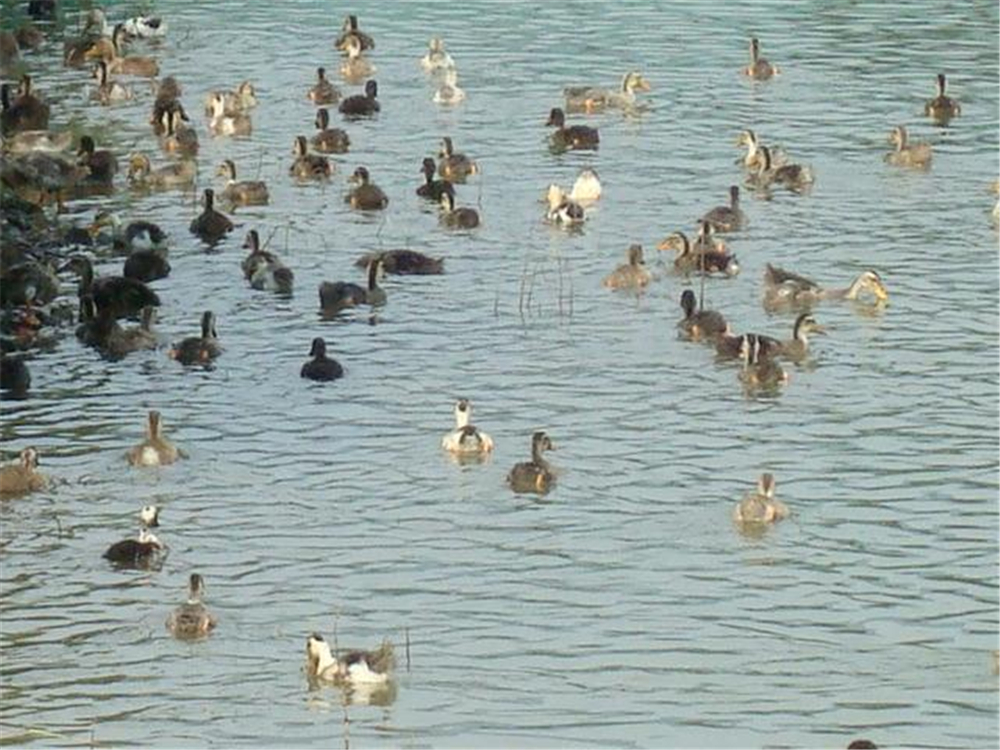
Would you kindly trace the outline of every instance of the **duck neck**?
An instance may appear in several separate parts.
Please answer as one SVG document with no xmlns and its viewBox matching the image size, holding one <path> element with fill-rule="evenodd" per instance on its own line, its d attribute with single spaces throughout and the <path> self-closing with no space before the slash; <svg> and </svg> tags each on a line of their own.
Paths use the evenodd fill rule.
<svg viewBox="0 0 1000 750">
<path fill-rule="evenodd" d="M 908 148 L 908 133 L 904 128 L 900 127 L 897 132 L 897 152 L 902 152 Z"/>
<path fill-rule="evenodd" d="M 317 676 L 331 668 L 338 668 L 338 662 L 333 656 L 327 643 L 323 642 L 318 644 L 312 656 L 313 662 L 313 674 Z"/>
<path fill-rule="evenodd" d="M 793 330 L 793 340 L 801 344 L 803 348 L 808 348 L 809 343 L 808 338 L 808 332 L 807 332 L 804 318 L 796 321 Z"/>
<path fill-rule="evenodd" d="M 369 265 L 368 272 L 368 291 L 374 291 L 378 289 L 378 275 L 379 265 L 376 261 Z"/>
<path fill-rule="evenodd" d="M 534 444 L 532 447 L 532 462 L 541 469 L 548 470 L 550 465 L 544 457 L 544 451 L 539 444 Z"/>
<path fill-rule="evenodd" d="M 456 421 L 456 429 L 461 430 L 468 426 L 470 422 L 470 416 L 468 408 L 464 409 L 456 409 L 455 415 Z"/>
</svg>

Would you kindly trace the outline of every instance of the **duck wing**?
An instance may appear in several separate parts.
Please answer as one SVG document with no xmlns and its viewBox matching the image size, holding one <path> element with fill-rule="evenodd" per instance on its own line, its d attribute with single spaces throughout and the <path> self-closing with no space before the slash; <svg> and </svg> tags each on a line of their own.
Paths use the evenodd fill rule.
<svg viewBox="0 0 1000 750">
<path fill-rule="evenodd" d="M 778 286 L 786 284 L 793 285 L 801 289 L 810 289 L 817 290 L 820 288 L 818 284 L 811 280 L 805 277 L 767 263 L 764 278 L 766 284 L 772 286 Z"/>
</svg>

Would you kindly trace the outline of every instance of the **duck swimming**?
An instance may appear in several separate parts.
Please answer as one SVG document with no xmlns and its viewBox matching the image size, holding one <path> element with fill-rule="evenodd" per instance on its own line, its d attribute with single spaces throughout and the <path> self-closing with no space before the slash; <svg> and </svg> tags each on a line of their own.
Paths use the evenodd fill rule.
<svg viewBox="0 0 1000 750">
<path fill-rule="evenodd" d="M 128 451 L 126 455 L 129 464 L 136 466 L 162 466 L 174 463 L 179 455 L 178 449 L 162 436 L 162 425 L 160 411 L 150 410 L 148 414 L 145 440 Z"/>
<path fill-rule="evenodd" d="M 725 252 L 712 249 L 696 251 L 687 236 L 682 232 L 678 231 L 668 235 L 656 248 L 661 251 L 673 251 L 677 252 L 674 262 L 674 271 L 683 274 L 701 274 L 722 273 L 728 276 L 734 276 L 739 273 L 740 267 L 736 257 Z"/>
<path fill-rule="evenodd" d="M 637 102 L 636 91 L 649 92 L 651 87 L 648 82 L 638 71 L 628 71 L 623 77 L 618 91 L 598 87 L 576 86 L 564 88 L 566 111 L 571 113 L 578 112 L 594 113 L 614 108 L 626 110 L 633 109 Z"/>
<path fill-rule="evenodd" d="M 356 36 L 350 36 L 345 41 L 343 51 L 347 54 L 340 67 L 340 74 L 350 83 L 357 83 L 366 78 L 370 78 L 376 71 L 376 66 L 363 56 L 361 43 Z"/>
<path fill-rule="evenodd" d="M 254 85 L 251 81 L 245 80 L 234 90 L 218 90 L 212 91 L 206 96 L 205 105 L 206 115 L 211 116 L 213 112 L 213 102 L 216 97 L 221 97 L 223 104 L 223 113 L 227 115 L 242 114 L 257 106 L 258 102 Z"/>
<path fill-rule="evenodd" d="M 215 326 L 215 316 L 213 312 L 205 311 L 201 319 L 201 336 L 185 338 L 170 349 L 169 356 L 184 365 L 208 364 L 222 353 L 222 348 L 218 342 L 218 338 Z"/>
<path fill-rule="evenodd" d="M 88 293 L 81 295 L 79 302 L 79 318 L 80 322 L 76 329 L 75 334 L 83 345 L 93 347 L 108 355 L 117 356 L 111 352 L 112 343 L 121 340 L 123 332 L 111 310 L 107 308 L 99 310 L 95 304 L 92 296 Z"/>
<path fill-rule="evenodd" d="M 373 78 L 365 83 L 365 93 L 361 95 L 354 95 L 346 98 L 340 103 L 339 112 L 349 119 L 372 116 L 380 112 L 380 104 L 377 99 L 378 89 L 377 83 Z"/>
<path fill-rule="evenodd" d="M 895 146 L 895 150 L 885 155 L 884 161 L 894 166 L 907 167 L 926 169 L 930 167 L 932 156 L 932 146 L 927 143 L 909 143 L 907 131 L 905 127 L 901 125 L 893 128 L 889 137 L 889 142 Z"/>
<path fill-rule="evenodd" d="M 133 153 L 129 159 L 129 169 L 126 177 L 134 186 L 158 189 L 187 188 L 193 186 L 197 175 L 197 169 L 196 162 L 192 159 L 185 159 L 153 170 L 149 159 L 145 154 Z"/>
<path fill-rule="evenodd" d="M 185 122 L 182 109 L 174 109 L 163 112 L 160 143 L 164 151 L 171 154 L 177 154 L 183 157 L 193 157 L 199 152 L 199 143 L 197 132 Z"/>
<path fill-rule="evenodd" d="M 131 352 L 147 349 L 155 349 L 159 344 L 158 338 L 152 328 L 155 317 L 155 307 L 147 306 L 142 309 L 140 316 L 140 324 L 125 330 L 115 325 L 104 339 L 102 349 L 111 358 L 120 358 Z"/>
<path fill-rule="evenodd" d="M 756 334 L 748 334 L 742 337 L 740 356 L 743 366 L 739 374 L 739 378 L 747 392 L 752 393 L 758 391 L 775 391 L 788 380 L 788 376 L 780 365 L 775 359 L 765 341 L 761 341 Z"/>
<path fill-rule="evenodd" d="M 106 106 L 119 102 L 131 100 L 134 95 L 131 89 L 111 79 L 107 63 L 101 59 L 94 70 L 94 77 L 98 82 L 97 88 L 92 92 L 91 97 Z"/>
<path fill-rule="evenodd" d="M 342 129 L 329 127 L 329 111 L 325 108 L 319 108 L 314 122 L 318 132 L 314 134 L 310 142 L 313 148 L 320 153 L 346 153 L 350 146 L 350 139 L 347 133 Z"/>
<path fill-rule="evenodd" d="M 764 276 L 764 308 L 770 310 L 790 308 L 810 307 L 824 300 L 858 300 L 864 292 L 869 292 L 874 296 L 876 304 L 884 303 L 888 298 L 888 292 L 879 275 L 873 270 L 866 270 L 855 279 L 850 286 L 842 289 L 826 289 L 810 279 L 774 266 L 767 263 Z"/>
<path fill-rule="evenodd" d="M 78 291 L 81 298 L 85 295 L 91 295 L 98 311 L 107 311 L 112 318 L 135 317 L 146 306 L 160 306 L 160 300 L 157 294 L 144 283 L 135 279 L 118 276 L 95 277 L 91 261 L 87 256 L 77 254 L 70 257 L 60 270 L 71 270 L 80 275 Z"/>
<path fill-rule="evenodd" d="M 937 75 L 937 96 L 927 101 L 925 105 L 925 114 L 931 117 L 939 124 L 946 125 L 952 118 L 961 115 L 961 108 L 958 101 L 945 95 L 946 79 L 944 72 Z"/>
<path fill-rule="evenodd" d="M 544 431 L 536 431 L 532 437 L 532 461 L 518 463 L 510 471 L 507 476 L 507 482 L 515 493 L 527 493 L 546 494 L 555 484 L 556 476 L 543 454 L 547 450 L 555 449 L 550 439 Z"/>
<path fill-rule="evenodd" d="M 340 100 L 341 94 L 336 88 L 326 77 L 326 69 L 320 66 L 317 70 L 317 82 L 307 91 L 307 98 L 318 105 L 336 104 Z"/>
<path fill-rule="evenodd" d="M 211 100 L 211 115 L 209 127 L 213 134 L 224 136 L 245 136 L 252 134 L 252 121 L 249 115 L 244 112 L 227 112 L 224 94 L 216 93 Z"/>
<path fill-rule="evenodd" d="M 250 250 L 249 254 L 242 262 L 241 267 L 247 280 L 254 289 L 276 292 L 287 295 L 292 293 L 294 278 L 293 272 L 281 263 L 277 256 L 260 248 L 258 231 L 251 229 L 248 233 L 243 247 Z"/>
<path fill-rule="evenodd" d="M 731 334 L 728 323 L 722 315 L 714 310 L 698 309 L 696 297 L 692 290 L 687 289 L 682 292 L 680 303 L 685 316 L 677 325 L 681 334 L 692 341 L 707 340 L 711 341 L 721 336 Z"/>
<path fill-rule="evenodd" d="M 157 567 L 165 547 L 155 535 L 142 525 L 137 538 L 130 538 L 112 544 L 104 553 L 103 557 L 119 567 L 146 569 Z"/>
<path fill-rule="evenodd" d="M 465 91 L 458 86 L 458 78 L 457 71 L 453 68 L 444 70 L 442 77 L 442 81 L 431 98 L 434 103 L 445 105 L 454 105 L 463 101 L 466 97 Z"/>
<path fill-rule="evenodd" d="M 310 351 L 312 359 L 303 364 L 300 373 L 300 377 L 317 381 L 328 382 L 342 377 L 344 373 L 343 367 L 335 360 L 327 356 L 325 339 L 318 337 L 313 339 Z"/>
<path fill-rule="evenodd" d="M 375 45 L 373 38 L 368 34 L 362 31 L 358 27 L 358 20 L 356 15 L 348 15 L 345 19 L 341 33 L 335 43 L 335 48 L 342 51 L 345 50 L 349 41 L 353 37 L 360 45 L 363 51 L 374 49 Z"/>
<path fill-rule="evenodd" d="M 406 249 L 398 249 L 380 252 L 364 254 L 355 261 L 355 267 L 366 268 L 373 262 L 377 261 L 382 263 L 385 274 L 408 275 L 435 275 L 444 273 L 444 258 L 433 258 L 417 251 Z"/>
<path fill-rule="evenodd" d="M 206 592 L 202 576 L 196 573 L 192 573 L 189 580 L 188 600 L 171 613 L 166 622 L 167 629 L 178 639 L 189 640 L 204 638 L 216 627 L 217 620 L 200 601 Z"/>
<path fill-rule="evenodd" d="M 457 229 L 468 229 L 478 227 L 480 223 L 479 213 L 474 209 L 466 207 L 456 208 L 453 192 L 444 191 L 441 197 L 441 206 L 440 223 L 448 228 Z"/>
<path fill-rule="evenodd" d="M 112 152 L 108 150 L 95 150 L 95 144 L 93 138 L 87 134 L 81 137 L 77 154 L 78 158 L 78 164 L 87 168 L 89 172 L 84 181 L 109 187 L 113 185 L 114 178 L 118 171 L 118 165 L 117 160 Z"/>
<path fill-rule="evenodd" d="M 381 210 L 388 206 L 389 200 L 385 193 L 378 186 L 371 182 L 368 170 L 360 165 L 349 180 L 354 186 L 345 197 L 345 201 L 354 209 L 365 210 Z"/>
<path fill-rule="evenodd" d="M 582 224 L 585 220 L 585 211 L 582 205 L 566 195 L 558 185 L 553 184 L 548 187 L 547 199 L 549 207 L 546 216 L 547 220 L 553 223 L 569 226 Z"/>
<path fill-rule="evenodd" d="M 434 37 L 430 39 L 428 51 L 420 62 L 423 69 L 427 72 L 432 73 L 454 68 L 455 64 L 450 54 L 445 50 L 443 40 L 438 37 Z"/>
<path fill-rule="evenodd" d="M 442 138 L 437 167 L 438 175 L 452 183 L 463 183 L 468 177 L 479 173 L 479 168 L 477 163 L 463 153 L 455 153 L 452 139 L 446 136 Z"/>
<path fill-rule="evenodd" d="M 779 74 L 778 68 L 770 63 L 760 55 L 760 44 L 757 38 L 750 39 L 750 64 L 743 69 L 743 73 L 752 78 L 759 80 L 765 80 L 769 79 L 775 75 Z"/>
<path fill-rule="evenodd" d="M 319 293 L 321 310 L 324 315 L 333 315 L 346 308 L 367 304 L 373 306 L 383 305 L 386 301 L 386 294 L 378 285 L 378 280 L 382 272 L 382 262 L 375 260 L 369 264 L 367 271 L 367 288 L 348 282 L 323 282 L 319 288 Z"/>
<path fill-rule="evenodd" d="M 762 159 L 760 152 L 762 145 L 753 130 L 747 129 L 741 132 L 736 141 L 736 145 L 746 147 L 748 151 L 741 162 L 745 168 L 752 171 L 757 169 Z M 774 147 L 769 147 L 773 167 L 783 166 L 787 160 L 783 151 Z"/>
<path fill-rule="evenodd" d="M 306 673 L 310 680 L 331 682 L 337 684 L 367 684 L 387 682 L 395 665 L 394 649 L 391 643 L 385 640 L 376 651 L 351 651 L 339 657 L 334 657 L 329 645 L 321 635 L 314 633 L 307 638 L 306 651 L 307 660 Z"/>
<path fill-rule="evenodd" d="M 571 191 L 569 195 L 570 200 L 575 201 L 585 206 L 593 203 L 599 200 L 602 194 L 602 186 L 596 170 L 589 168 L 584 168 L 580 172 L 575 180 Z"/>
<path fill-rule="evenodd" d="M 204 209 L 201 214 L 192 221 L 189 228 L 191 233 L 196 235 L 209 245 L 214 245 L 235 228 L 232 221 L 226 216 L 214 208 L 214 190 L 207 187 L 204 191 Z"/>
<path fill-rule="evenodd" d="M 627 263 L 620 266 L 614 271 L 603 279 L 602 286 L 613 289 L 640 289 L 649 284 L 652 279 L 652 275 L 645 267 L 641 245 L 633 244 L 628 249 L 626 254 Z"/>
<path fill-rule="evenodd" d="M 715 232 L 730 232 L 737 231 L 745 227 L 748 222 L 746 215 L 740 208 L 739 187 L 734 185 L 730 187 L 730 206 L 718 206 L 712 209 L 703 216 L 700 221 L 709 223 Z"/>
<path fill-rule="evenodd" d="M 785 340 L 779 340 L 768 336 L 756 335 L 758 343 L 764 356 L 771 357 L 777 356 L 795 362 L 802 362 L 809 355 L 809 334 L 825 334 L 825 329 L 817 323 L 814 317 L 808 313 L 801 313 L 795 321 L 791 339 Z M 717 353 L 722 357 L 736 358 L 741 356 L 744 336 L 722 336 L 717 339 L 716 344 Z"/>
<path fill-rule="evenodd" d="M 815 177 L 810 167 L 797 164 L 786 164 L 779 166 L 774 165 L 769 147 L 761 146 L 759 150 L 759 156 L 757 170 L 749 175 L 746 182 L 749 186 L 766 190 L 775 184 L 783 185 L 790 190 L 801 193 L 807 191 L 815 181 Z"/>
<path fill-rule="evenodd" d="M 308 153 L 307 142 L 305 136 L 296 136 L 293 147 L 293 153 L 296 158 L 289 170 L 290 175 L 300 180 L 319 180 L 326 179 L 332 175 L 333 168 L 327 157 Z"/>
<path fill-rule="evenodd" d="M 425 178 L 425 182 L 415 190 L 418 196 L 440 203 L 443 192 L 448 191 L 454 193 L 454 188 L 451 182 L 445 179 L 435 180 L 434 176 L 437 168 L 433 159 L 429 157 L 423 159 L 421 171 Z"/>
<path fill-rule="evenodd" d="M 475 455 L 480 455 L 492 452 L 495 446 L 493 439 L 487 434 L 471 424 L 472 408 L 471 402 L 466 399 L 459 399 L 456 403 L 454 409 L 456 428 L 442 438 L 441 444 L 443 449 L 453 454 L 466 456 Z"/>
<path fill-rule="evenodd" d="M 599 134 L 597 129 L 583 125 L 565 126 L 565 114 L 561 108 L 553 108 L 545 125 L 557 128 L 550 136 L 551 146 L 557 150 L 568 150 L 597 149 L 599 145 Z"/>
<path fill-rule="evenodd" d="M 21 77 L 20 94 L 15 98 L 11 99 L 9 84 L 3 84 L 0 88 L 0 101 L 2 101 L 2 113 L 0 113 L 0 130 L 5 137 L 21 131 L 48 130 L 50 110 L 49 105 L 45 103 L 33 93 L 31 77 L 26 74 Z"/>
<path fill-rule="evenodd" d="M 261 181 L 236 181 L 236 165 L 232 160 L 226 159 L 218 166 L 216 175 L 226 178 L 225 186 L 221 194 L 222 199 L 234 205 L 266 205 L 269 201 L 269 192 L 265 182 Z"/>
<path fill-rule="evenodd" d="M 756 490 L 747 494 L 735 507 L 733 511 L 733 520 L 737 525 L 750 524 L 768 524 L 785 518 L 790 514 L 786 505 L 774 497 L 775 487 L 775 481 L 773 475 L 769 472 L 761 475 Z"/>
<path fill-rule="evenodd" d="M 6 497 L 27 494 L 31 492 L 44 489 L 47 484 L 46 478 L 36 470 L 39 464 L 37 449 L 28 446 L 20 451 L 18 463 L 9 464 L 0 469 L 0 497 Z"/>
</svg>

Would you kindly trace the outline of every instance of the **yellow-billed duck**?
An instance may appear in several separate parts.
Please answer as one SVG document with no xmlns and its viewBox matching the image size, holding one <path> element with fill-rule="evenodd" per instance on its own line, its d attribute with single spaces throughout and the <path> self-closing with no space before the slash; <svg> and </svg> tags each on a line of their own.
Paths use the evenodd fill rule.
<svg viewBox="0 0 1000 750">
<path fill-rule="evenodd" d="M 544 431 L 537 431 L 533 434 L 531 446 L 532 456 L 531 461 L 518 463 L 510 470 L 507 476 L 507 482 L 515 493 L 525 493 L 546 494 L 555 484 L 556 476 L 551 466 L 544 457 L 544 451 L 556 449 L 550 439 Z"/>
<path fill-rule="evenodd" d="M 925 114 L 931 117 L 940 124 L 947 124 L 952 118 L 961 115 L 961 108 L 957 100 L 945 95 L 946 79 L 944 72 L 937 75 L 937 96 L 927 101 L 925 105 Z"/>
<path fill-rule="evenodd" d="M 648 82 L 638 71 L 630 71 L 623 75 L 621 83 L 617 91 L 599 87 L 573 86 L 564 88 L 566 111 L 571 113 L 576 112 L 594 113 L 613 108 L 628 110 L 634 108 L 637 100 L 636 91 L 648 92 L 651 88 Z"/>
<path fill-rule="evenodd" d="M 645 266 L 641 244 L 631 244 L 626 253 L 627 263 L 620 266 L 614 271 L 603 279 L 602 286 L 613 289 L 640 289 L 649 284 L 652 279 L 652 275 Z"/>
<path fill-rule="evenodd" d="M 80 275 L 78 293 L 82 297 L 90 294 L 98 311 L 106 311 L 114 318 L 137 316 L 144 306 L 160 306 L 160 300 L 157 294 L 143 282 L 135 279 L 118 276 L 95 277 L 92 263 L 86 255 L 75 254 L 70 257 L 60 270 L 70 270 Z"/>
<path fill-rule="evenodd" d="M 146 432 L 145 440 L 128 451 L 126 455 L 128 462 L 134 466 L 162 466 L 174 463 L 179 458 L 179 451 L 175 446 L 163 437 L 161 414 L 156 410 L 150 410 L 147 417 Z"/>
<path fill-rule="evenodd" d="M 321 312 L 325 315 L 333 315 L 343 309 L 366 304 L 373 306 L 383 305 L 386 301 L 386 294 L 378 285 L 379 278 L 383 272 L 383 266 L 380 260 L 375 259 L 367 266 L 367 288 L 350 282 L 322 282 L 319 288 L 319 292 Z"/>
<path fill-rule="evenodd" d="M 201 336 L 187 337 L 173 346 L 167 355 L 184 365 L 208 364 L 222 353 L 222 348 L 218 341 L 215 323 L 215 314 L 210 311 L 205 311 L 201 318 Z"/>
<path fill-rule="evenodd" d="M 557 128 L 549 137 L 554 150 L 573 150 L 594 149 L 598 148 L 600 139 L 597 129 L 582 125 L 565 126 L 565 114 L 561 108 L 553 108 L 545 125 Z"/>
<path fill-rule="evenodd" d="M 326 69 L 320 66 L 317 70 L 317 81 L 307 92 L 307 98 L 317 105 L 335 104 L 340 100 L 341 94 L 331 82 L 326 77 Z"/>
<path fill-rule="evenodd" d="M 682 292 L 680 303 L 685 318 L 678 322 L 677 327 L 683 336 L 693 341 L 698 341 L 702 340 L 713 341 L 719 337 L 731 334 L 728 323 L 722 315 L 716 311 L 703 309 L 699 310 L 694 291 L 687 289 Z"/>
<path fill-rule="evenodd" d="M 443 436 L 441 443 L 442 448 L 450 453 L 463 456 L 480 455 L 492 452 L 495 446 L 493 439 L 487 434 L 471 424 L 472 408 L 471 402 L 466 399 L 460 399 L 455 403 L 454 411 L 456 428 Z"/>
<path fill-rule="evenodd" d="M 327 356 L 325 339 L 318 337 L 313 339 L 309 355 L 312 359 L 303 364 L 300 373 L 300 377 L 317 381 L 328 382 L 342 377 L 344 373 L 343 367 L 334 359 Z"/>
<path fill-rule="evenodd" d="M 314 633 L 307 638 L 306 651 L 306 673 L 310 680 L 328 682 L 341 685 L 352 685 L 377 684 L 387 682 L 395 665 L 394 649 L 391 643 L 386 641 L 375 651 L 352 650 L 342 655 L 333 656 L 329 645 L 321 635 Z"/>
<path fill-rule="evenodd" d="M 463 153 L 455 153 L 452 139 L 446 136 L 442 138 L 437 167 L 438 175 L 452 183 L 462 183 L 468 177 L 479 173 L 479 168 L 476 162 Z"/>
<path fill-rule="evenodd" d="M 6 497 L 26 494 L 46 488 L 47 480 L 37 469 L 39 462 L 37 449 L 31 447 L 27 447 L 20 451 L 18 462 L 3 466 L 0 470 L 0 496 Z"/>
<path fill-rule="evenodd" d="M 764 275 L 764 307 L 770 309 L 809 307 L 824 300 L 858 300 L 864 292 L 869 292 L 874 296 L 876 304 L 884 303 L 888 298 L 888 291 L 880 277 L 874 270 L 867 270 L 862 273 L 846 288 L 826 289 L 810 279 L 774 266 L 767 264 Z"/>
<path fill-rule="evenodd" d="M 189 580 L 187 601 L 172 612 L 166 622 L 166 626 L 173 636 L 182 640 L 195 640 L 207 637 L 217 625 L 217 620 L 200 601 L 206 592 L 203 577 L 196 573 L 192 573 Z"/>
<path fill-rule="evenodd" d="M 289 170 L 290 175 L 300 180 L 323 180 L 331 176 L 333 172 L 333 166 L 326 157 L 308 153 L 308 146 L 305 136 L 297 136 L 293 144 L 293 152 L 295 159 Z"/>
<path fill-rule="evenodd" d="M 254 289 L 281 293 L 286 295 L 292 293 L 294 281 L 294 274 L 290 269 L 283 265 L 276 255 L 260 248 L 259 233 L 255 230 L 250 230 L 247 235 L 243 247 L 250 251 L 248 255 L 241 263 L 241 267 L 246 279 Z"/>
<path fill-rule="evenodd" d="M 733 509 L 733 520 L 737 525 L 752 524 L 756 525 L 769 524 L 784 519 L 790 514 L 786 505 L 775 498 L 775 481 L 772 473 L 767 472 L 762 474 L 754 491 L 747 493 L 744 497 Z"/>
<path fill-rule="evenodd" d="M 777 66 L 773 65 L 764 58 L 760 56 L 760 44 L 758 39 L 755 37 L 750 40 L 750 64 L 743 69 L 743 73 L 752 78 L 759 80 L 766 80 L 779 73 Z"/>
<path fill-rule="evenodd" d="M 380 110 L 380 104 L 377 99 L 378 91 L 378 84 L 373 78 L 365 83 L 365 93 L 345 98 L 339 105 L 339 112 L 350 119 L 376 115 Z"/>
<path fill-rule="evenodd" d="M 329 111 L 325 108 L 319 108 L 317 112 L 315 122 L 317 130 L 310 142 L 314 150 L 323 153 L 346 153 L 350 146 L 350 139 L 347 133 L 342 129 L 329 127 Z"/>
<path fill-rule="evenodd" d="M 345 197 L 345 201 L 353 208 L 361 210 L 381 210 L 388 206 L 389 200 L 385 193 L 378 186 L 371 182 L 368 170 L 362 166 L 358 166 L 349 180 L 353 187 Z"/>
<path fill-rule="evenodd" d="M 740 230 L 747 225 L 748 219 L 740 207 L 739 187 L 734 185 L 730 187 L 730 206 L 717 206 L 701 217 L 700 221 L 709 223 L 715 232 L 731 232 Z"/>
<path fill-rule="evenodd" d="M 895 149 L 884 157 L 885 162 L 894 166 L 909 167 L 920 169 L 926 169 L 930 167 L 932 156 L 932 146 L 926 142 L 914 143 L 909 143 L 907 130 L 904 126 L 900 125 L 893 128 L 888 139 L 890 143 L 894 145 Z"/>
<path fill-rule="evenodd" d="M 458 229 L 468 229 L 478 227 L 480 223 L 479 213 L 474 209 L 466 207 L 455 207 L 455 202 L 453 191 L 443 191 L 441 197 L 441 204 L 440 223 L 447 228 Z"/>
<path fill-rule="evenodd" d="M 217 167 L 217 175 L 226 178 L 225 187 L 220 195 L 223 200 L 234 205 L 266 205 L 269 201 L 269 192 L 265 182 L 259 180 L 253 181 L 236 181 L 236 165 L 232 160 L 226 159 Z"/>
</svg>

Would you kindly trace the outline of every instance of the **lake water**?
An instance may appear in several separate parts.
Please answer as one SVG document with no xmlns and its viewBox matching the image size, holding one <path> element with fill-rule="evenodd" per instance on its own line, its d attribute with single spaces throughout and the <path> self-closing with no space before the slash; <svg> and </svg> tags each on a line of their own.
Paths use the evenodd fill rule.
<svg viewBox="0 0 1000 750">
<path fill-rule="evenodd" d="M 64 220 L 85 223 L 101 205 L 157 222 L 171 235 L 172 276 L 156 283 L 164 341 L 196 334 L 201 311 L 214 309 L 225 352 L 213 370 L 186 370 L 159 350 L 108 363 L 64 330 L 57 348 L 33 357 L 30 399 L 2 402 L 4 455 L 35 444 L 52 489 L 1 504 L 2 742 L 22 745 L 465 747 L 843 747 L 860 735 L 885 746 L 990 747 L 998 743 L 997 682 L 991 650 L 998 648 L 998 256 L 989 185 L 998 175 L 998 9 L 995 2 L 941 3 L 567 4 L 485 3 L 356 6 L 362 27 L 374 36 L 381 116 L 345 126 L 353 142 L 329 186 L 296 186 L 287 175 L 294 135 L 312 135 L 315 111 L 304 95 L 322 64 L 338 79 L 333 43 L 348 7 L 316 2 L 283 5 L 157 2 L 171 29 L 163 44 L 135 46 L 177 79 L 201 140 L 199 189 L 213 184 L 216 164 L 232 157 L 242 177 L 267 179 L 272 204 L 234 213 L 239 228 L 211 254 L 188 233 L 195 197 L 176 192 L 73 201 Z M 767 261 L 842 287 L 868 266 L 882 274 L 892 297 L 883 311 L 827 303 L 814 314 L 830 330 L 776 398 L 747 398 L 732 365 L 675 336 L 684 279 L 665 273 L 640 297 L 606 291 L 599 282 L 637 241 L 654 260 L 658 241 L 727 199 L 728 186 L 742 181 L 734 139 L 747 126 L 816 170 L 813 193 L 744 199 L 751 226 L 729 242 L 743 268 L 738 278 L 708 280 L 705 304 L 726 313 L 734 328 L 788 336 L 794 315 L 766 315 L 759 299 Z M 87 72 L 60 67 L 61 36 L 26 60 L 59 125 L 82 120 L 123 158 L 135 149 L 165 160 L 146 122 L 153 97 L 139 78 L 135 102 L 106 109 L 89 102 Z M 395 699 L 389 706 L 346 705 L 336 689 L 310 690 L 301 667 L 308 632 L 367 648 L 389 636 L 400 655 Z M 651 81 L 648 113 L 569 118 L 600 127 L 600 151 L 551 155 L 544 123 L 567 83 L 614 84 L 633 67 Z M 362 280 L 352 261 L 362 252 L 405 246 L 447 259 L 445 276 L 388 278 L 386 307 L 321 321 L 316 290 L 321 280 Z M 415 194 L 421 162 L 446 134 L 483 169 L 458 191 L 458 204 L 479 206 L 484 224 L 472 233 L 448 233 Z M 582 165 L 598 169 L 606 194 L 580 234 L 548 227 L 540 197 L 550 181 L 569 185 Z M 100 555 L 110 543 L 135 532 L 135 512 L 157 502 L 169 554 L 160 572 L 114 571 Z M 250 139 L 211 138 L 201 108 L 206 91 L 252 79 L 261 97 Z M 288 300 L 248 289 L 240 274 L 243 235 L 255 227 L 296 273 L 296 294 Z M 498 448 L 486 464 L 457 465 L 439 450 L 457 397 L 469 397 Z M 560 481 L 546 498 L 513 495 L 503 480 L 539 428 L 551 434 Z M 756 538 L 737 533 L 729 512 L 767 469 L 793 516 Z M 176 642 L 163 625 L 196 570 L 220 625 L 208 641 Z M 124 461 L 151 407 L 163 411 L 166 435 L 190 456 L 166 470 L 134 471 Z M 418 62 L 433 34 L 445 38 L 469 98 L 453 110 L 438 107 Z M 888 131 L 898 123 L 935 148 L 931 171 L 917 174 L 884 165 Z M 363 216 L 344 204 L 345 176 L 362 163 L 391 198 L 383 216 Z M 318 334 L 348 373 L 331 386 L 301 381 L 297 373 Z M 922 116 L 940 70 L 964 112 L 945 129 Z M 752 34 L 783 75 L 758 85 L 739 75 Z M 98 273 L 120 273 L 120 258 L 103 258 Z"/>
</svg>

